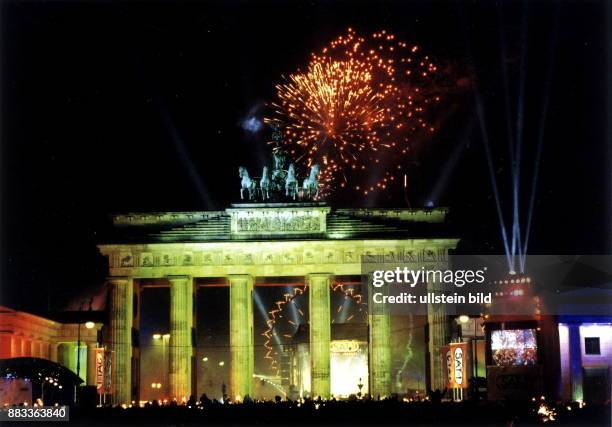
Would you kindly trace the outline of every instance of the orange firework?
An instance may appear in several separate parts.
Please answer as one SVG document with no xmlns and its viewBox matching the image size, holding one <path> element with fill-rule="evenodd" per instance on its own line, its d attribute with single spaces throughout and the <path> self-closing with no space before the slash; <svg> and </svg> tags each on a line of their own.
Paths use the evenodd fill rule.
<svg viewBox="0 0 612 427">
<path fill-rule="evenodd" d="M 282 144 L 301 170 L 305 170 L 314 164 L 321 165 L 320 179 L 325 194 L 336 188 L 348 186 L 366 195 L 376 190 L 386 188 L 401 168 L 402 157 L 408 153 L 411 144 L 424 132 L 433 132 L 434 128 L 429 119 L 432 108 L 440 99 L 433 88 L 437 67 L 427 56 L 420 56 L 418 46 L 410 46 L 385 31 L 375 33 L 367 38 L 359 36 L 350 28 L 347 33 L 334 40 L 319 53 L 314 53 L 305 71 L 292 74 L 276 86 L 276 100 L 270 104 L 271 112 L 265 122 L 277 125 L 282 129 Z"/>
<path fill-rule="evenodd" d="M 276 330 L 278 321 L 284 318 L 286 322 L 295 327 L 297 324 L 283 315 L 285 305 L 295 303 L 296 298 L 305 293 L 308 289 L 308 285 L 301 287 L 294 287 L 293 294 L 285 293 L 282 300 L 276 301 L 272 310 L 268 311 L 269 318 L 266 322 L 267 328 L 261 335 L 265 338 L 263 346 L 265 351 L 264 359 L 270 360 L 270 368 L 274 370 L 276 375 L 280 375 L 280 367 L 277 358 L 278 354 L 273 347 L 272 340 L 275 335 L 280 339 L 284 338 L 288 339 L 292 339 L 294 335 L 288 334 L 279 335 Z M 335 280 L 331 284 L 331 288 L 332 292 L 338 292 L 344 294 L 344 297 L 350 299 L 355 303 L 356 311 L 346 317 L 346 322 L 350 322 L 354 318 L 356 314 L 361 314 L 362 317 L 367 315 L 367 303 L 362 295 L 355 288 L 347 287 L 348 283 Z M 304 318 L 304 312 L 298 308 L 297 311 L 303 320 Z M 338 313 L 347 308 L 341 305 L 338 309 Z"/>
</svg>

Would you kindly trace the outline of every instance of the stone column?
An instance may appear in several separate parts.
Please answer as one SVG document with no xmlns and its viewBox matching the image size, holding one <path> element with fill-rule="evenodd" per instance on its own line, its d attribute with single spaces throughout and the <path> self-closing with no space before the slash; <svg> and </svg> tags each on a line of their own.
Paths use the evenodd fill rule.
<svg viewBox="0 0 612 427">
<path fill-rule="evenodd" d="M 11 335 L 7 334 L 0 334 L 0 358 L 4 359 L 13 357 L 13 339 Z"/>
<path fill-rule="evenodd" d="M 51 344 L 47 341 L 46 340 L 43 344 L 44 348 L 43 350 L 44 354 L 44 358 L 48 360 L 51 360 Z"/>
<path fill-rule="evenodd" d="M 230 286 L 230 357 L 231 361 L 230 372 L 230 399 L 240 400 L 247 396 L 253 397 L 254 350 L 253 315 L 253 277 L 248 275 L 231 275 L 228 277 Z"/>
<path fill-rule="evenodd" d="M 331 385 L 330 376 L 330 351 L 331 331 L 330 308 L 330 279 L 331 275 L 326 273 L 319 273 L 308 275 L 310 324 L 309 330 L 310 334 L 311 380 L 311 395 L 315 398 L 319 396 L 325 399 L 329 398 Z"/>
<path fill-rule="evenodd" d="M 50 342 L 49 345 L 49 360 L 50 360 L 57 363 L 58 361 L 58 344 L 54 342 Z"/>
<path fill-rule="evenodd" d="M 37 342 L 36 340 L 36 357 L 41 358 L 45 358 L 44 355 L 44 345 L 42 341 L 38 340 Z"/>
<path fill-rule="evenodd" d="M 32 343 L 31 339 L 23 338 L 21 343 L 22 351 L 21 349 L 22 357 L 32 357 Z"/>
<path fill-rule="evenodd" d="M 193 326 L 193 279 L 188 276 L 169 276 L 170 288 L 170 325 L 169 356 L 170 361 L 169 372 L 169 383 L 170 397 L 180 401 L 189 399 L 191 392 L 191 371 L 193 352 L 192 332 Z"/>
<path fill-rule="evenodd" d="M 375 398 L 389 396 L 391 392 L 391 333 L 390 316 L 388 304 L 376 304 L 371 300 L 372 307 L 368 307 L 369 339 L 369 357 L 370 395 Z M 369 290 L 371 296 L 374 292 L 383 293 L 388 295 L 389 286 L 384 286 L 375 290 L 375 292 L 370 285 Z"/>
<path fill-rule="evenodd" d="M 582 349 L 579 324 L 575 323 L 568 323 L 569 341 L 569 359 L 570 375 L 572 399 L 574 401 L 583 401 L 583 378 L 582 355 Z"/>
<path fill-rule="evenodd" d="M 21 357 L 21 337 L 17 336 L 12 337 L 11 352 L 11 357 Z"/>
<path fill-rule="evenodd" d="M 428 347 L 430 362 L 430 373 L 431 389 L 434 390 L 438 389 L 443 390 L 445 386 L 445 380 L 444 375 L 445 369 L 440 351 L 441 347 L 448 344 L 448 329 L 446 309 L 445 304 L 428 304 L 428 318 L 429 338 Z M 437 295 L 443 291 L 440 283 L 427 283 L 427 292 L 433 292 Z M 447 268 L 446 266 L 436 267 L 437 268 Z"/>
<path fill-rule="evenodd" d="M 115 365 L 113 391 L 113 404 L 131 403 L 131 381 L 132 375 L 131 371 L 132 345 L 133 301 L 133 279 L 126 277 L 114 277 L 109 279 L 110 289 L 110 322 L 109 326 L 110 338 L 110 348 L 114 353 L 114 361 Z"/>
</svg>

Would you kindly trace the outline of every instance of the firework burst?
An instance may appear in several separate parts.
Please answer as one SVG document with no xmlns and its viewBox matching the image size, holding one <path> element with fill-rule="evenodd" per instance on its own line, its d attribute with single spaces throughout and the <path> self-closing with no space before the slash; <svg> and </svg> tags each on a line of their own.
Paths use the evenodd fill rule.
<svg viewBox="0 0 612 427">
<path fill-rule="evenodd" d="M 267 327 L 261 335 L 265 338 L 263 346 L 265 353 L 264 358 L 270 362 L 270 368 L 275 371 L 276 376 L 280 374 L 280 366 L 277 360 L 278 356 L 278 352 L 273 348 L 273 336 L 277 336 L 282 343 L 288 342 L 293 338 L 293 334 L 283 333 L 279 332 L 279 324 L 282 319 L 293 327 L 299 326 L 283 314 L 286 307 L 290 304 L 295 304 L 295 299 L 307 292 L 309 286 L 305 285 L 302 287 L 297 287 L 293 289 L 293 293 L 285 293 L 282 298 L 274 303 L 274 308 L 268 312 L 269 319 L 266 322 Z M 364 317 L 367 317 L 367 303 L 363 295 L 353 287 L 348 287 L 349 283 L 345 283 L 338 281 L 334 281 L 331 285 L 331 291 L 343 294 L 345 298 L 354 302 L 354 308 L 352 313 L 346 315 L 344 323 L 349 323 L 358 315 L 358 321 L 364 322 Z M 299 314 L 300 320 L 304 320 L 304 312 L 298 308 L 296 310 Z M 338 308 L 338 313 L 349 308 L 341 304 Z"/>
<path fill-rule="evenodd" d="M 395 36 L 384 31 L 363 38 L 350 28 L 347 33 L 334 40 L 318 53 L 313 53 L 305 71 L 299 71 L 286 77 L 276 87 L 276 99 L 270 104 L 271 112 L 265 121 L 281 127 L 283 139 L 277 144 L 290 153 L 299 168 L 305 170 L 314 164 L 322 166 L 320 177 L 324 194 L 345 187 L 367 194 L 387 187 L 401 168 L 402 158 L 409 153 L 411 144 L 422 136 L 435 131 L 431 118 L 434 107 L 441 99 L 434 89 L 438 68 L 428 56 L 421 55 L 419 47 L 396 40 Z"/>
</svg>

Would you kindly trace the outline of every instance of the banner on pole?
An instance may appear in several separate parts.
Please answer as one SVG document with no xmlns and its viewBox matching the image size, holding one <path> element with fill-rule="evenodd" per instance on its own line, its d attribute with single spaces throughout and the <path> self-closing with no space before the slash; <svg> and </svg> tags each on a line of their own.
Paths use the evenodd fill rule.
<svg viewBox="0 0 612 427">
<path fill-rule="evenodd" d="M 467 371 L 468 361 L 468 343 L 464 342 L 460 343 L 452 343 L 449 345 L 441 347 L 441 351 L 443 360 L 443 365 L 445 369 L 445 385 L 450 388 L 468 388 L 468 375 Z"/>
<path fill-rule="evenodd" d="M 95 372 L 95 383 L 98 394 L 105 394 L 105 374 L 106 364 L 105 349 L 103 348 L 94 348 Z"/>
</svg>

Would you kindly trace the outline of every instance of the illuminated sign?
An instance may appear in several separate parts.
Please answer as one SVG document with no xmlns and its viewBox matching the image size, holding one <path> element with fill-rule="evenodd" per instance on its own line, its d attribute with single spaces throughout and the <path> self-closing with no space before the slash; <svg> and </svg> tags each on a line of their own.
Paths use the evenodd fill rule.
<svg viewBox="0 0 612 427">
<path fill-rule="evenodd" d="M 104 382 L 103 393 L 112 394 L 114 385 L 115 357 L 115 352 L 106 350 L 104 352 Z"/>
<path fill-rule="evenodd" d="M 106 366 L 105 359 L 105 348 L 97 348 L 94 350 L 95 370 L 95 384 L 99 394 L 104 394 L 105 386 L 105 370 Z"/>
<path fill-rule="evenodd" d="M 446 381 L 445 386 L 449 387 L 452 382 L 452 373 L 451 369 L 452 365 L 452 357 L 450 349 L 450 346 L 443 346 L 442 348 L 441 346 L 441 351 L 442 357 L 445 362 L 445 375 Z"/>
<path fill-rule="evenodd" d="M 455 346 L 452 354 L 453 366 L 454 382 L 457 387 L 461 387 L 464 385 L 465 375 L 465 355 L 462 348 L 459 346 Z"/>
<path fill-rule="evenodd" d="M 452 343 L 448 346 L 441 347 L 441 350 L 445 368 L 446 386 L 453 388 L 468 388 L 467 375 L 467 367 L 468 363 L 467 358 L 467 343 L 463 342 L 461 343 Z"/>
<path fill-rule="evenodd" d="M 288 208 L 235 208 L 225 210 L 229 213 L 231 220 L 231 233 L 238 235 L 267 235 L 308 234 L 318 234 L 326 232 L 326 216 L 329 211 L 329 207 L 301 207 L 300 209 Z"/>
<path fill-rule="evenodd" d="M 335 340 L 330 343 L 330 351 L 336 353 L 354 353 L 359 351 L 359 342 L 355 340 Z"/>
</svg>

